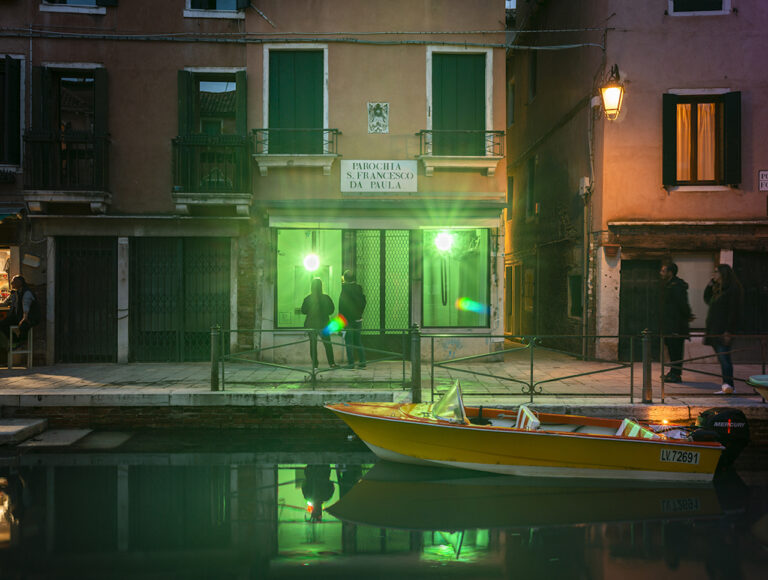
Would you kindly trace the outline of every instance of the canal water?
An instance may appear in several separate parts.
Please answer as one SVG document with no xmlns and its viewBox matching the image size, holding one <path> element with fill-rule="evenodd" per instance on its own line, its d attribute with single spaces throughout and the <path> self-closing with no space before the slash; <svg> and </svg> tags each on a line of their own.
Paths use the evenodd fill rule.
<svg viewBox="0 0 768 580">
<path fill-rule="evenodd" d="M 765 578 L 768 567 L 768 471 L 761 455 L 747 450 L 734 471 L 723 474 L 713 485 L 625 484 L 517 478 L 378 462 L 360 441 L 342 436 L 327 438 L 281 433 L 268 435 L 238 432 L 166 433 L 94 432 L 69 445 L 54 447 L 29 443 L 0 450 L 0 580 L 64 578 L 294 579 L 455 578 L 470 579 Z"/>
</svg>

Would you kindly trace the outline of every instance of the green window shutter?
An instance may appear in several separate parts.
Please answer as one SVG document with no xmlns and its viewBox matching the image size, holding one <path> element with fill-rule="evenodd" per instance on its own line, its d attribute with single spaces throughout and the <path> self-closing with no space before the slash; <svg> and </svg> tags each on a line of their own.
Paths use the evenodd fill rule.
<svg viewBox="0 0 768 580">
<path fill-rule="evenodd" d="M 97 0 L 96 2 L 97 6 L 106 7 L 114 7 L 118 6 L 118 0 Z"/>
<path fill-rule="evenodd" d="M 270 51 L 269 78 L 269 129 L 316 129 L 312 131 L 271 131 L 269 139 L 269 153 L 322 153 L 323 103 L 323 51 Z"/>
<path fill-rule="evenodd" d="M 18 164 L 20 160 L 20 128 L 21 124 L 20 115 L 20 60 L 6 56 L 5 61 L 4 87 L 2 87 L 5 106 L 3 113 L 3 129 L 2 136 L 3 140 L 2 149 L 3 156 L 0 160 L 10 163 Z"/>
<path fill-rule="evenodd" d="M 32 112 L 32 129 L 39 131 L 49 131 L 53 129 L 56 121 L 55 114 L 57 100 L 55 96 L 55 79 L 48 68 L 41 66 L 36 66 L 32 68 L 32 83 L 31 90 Z"/>
<path fill-rule="evenodd" d="M 193 77 L 192 72 L 181 70 L 178 73 L 178 132 L 181 137 L 193 133 L 193 102 L 192 98 L 193 94 Z"/>
<path fill-rule="evenodd" d="M 677 108 L 678 97 L 673 94 L 663 94 L 662 109 L 662 177 L 664 187 L 674 186 L 677 181 Z"/>
<path fill-rule="evenodd" d="M 447 131 L 451 133 L 435 133 L 433 140 L 433 153 L 439 155 L 465 155 L 480 156 L 484 155 L 485 106 L 485 54 L 433 54 L 433 97 L 433 131 Z"/>
<path fill-rule="evenodd" d="M 236 132 L 240 135 L 247 135 L 247 82 L 246 71 L 238 71 L 236 74 Z"/>
<path fill-rule="evenodd" d="M 94 113 L 94 134 L 100 136 L 108 134 L 108 110 L 109 106 L 108 95 L 108 80 L 106 68 L 97 68 L 94 71 L 95 96 Z"/>
<path fill-rule="evenodd" d="M 724 124 L 725 128 L 724 149 L 724 180 L 727 185 L 739 185 L 742 179 L 741 170 L 741 92 L 737 91 L 724 94 L 725 116 Z"/>
</svg>

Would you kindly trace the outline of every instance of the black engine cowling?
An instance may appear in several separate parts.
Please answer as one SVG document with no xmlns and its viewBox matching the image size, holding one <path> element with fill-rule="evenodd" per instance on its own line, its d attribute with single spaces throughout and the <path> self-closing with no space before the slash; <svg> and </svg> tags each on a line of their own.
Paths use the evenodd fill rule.
<svg viewBox="0 0 768 580">
<path fill-rule="evenodd" d="M 740 409 L 728 408 L 711 408 L 700 413 L 696 424 L 698 429 L 693 432 L 692 438 L 697 441 L 715 440 L 721 443 L 725 448 L 718 467 L 726 467 L 731 465 L 750 441 L 749 426 L 745 414 Z"/>
</svg>

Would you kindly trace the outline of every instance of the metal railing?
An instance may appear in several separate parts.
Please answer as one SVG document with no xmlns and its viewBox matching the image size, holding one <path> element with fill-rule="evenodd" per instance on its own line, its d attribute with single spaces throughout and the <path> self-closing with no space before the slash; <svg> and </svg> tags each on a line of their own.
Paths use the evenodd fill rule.
<svg viewBox="0 0 768 580">
<path fill-rule="evenodd" d="M 25 157 L 24 188 L 29 190 L 94 191 L 102 192 L 108 190 L 109 174 L 109 140 L 107 136 L 96 136 L 91 133 L 78 131 L 52 132 L 29 131 L 24 135 Z"/>
<path fill-rule="evenodd" d="M 250 136 L 238 135 L 191 135 L 177 137 L 172 140 L 173 192 L 194 193 L 247 193 L 251 191 L 250 174 L 250 161 L 251 141 Z"/>
<path fill-rule="evenodd" d="M 419 137 L 420 144 L 419 148 L 421 156 L 451 156 L 504 157 L 505 131 L 471 130 L 422 130 L 415 134 Z"/>
<path fill-rule="evenodd" d="M 305 155 L 309 154 L 316 155 L 327 154 L 336 156 L 338 148 L 338 136 L 342 134 L 338 129 L 332 128 L 256 128 L 251 131 L 255 137 L 255 147 L 254 154 L 259 155 Z"/>
<path fill-rule="evenodd" d="M 713 352 L 703 355 L 686 358 L 676 361 L 666 361 L 665 338 L 676 338 L 686 340 L 696 338 L 702 338 L 702 346 L 706 338 L 716 339 L 721 338 L 720 335 L 708 335 L 704 333 L 691 333 L 686 336 L 674 334 L 659 334 L 659 346 L 661 370 L 661 402 L 664 402 L 666 394 L 666 375 L 665 371 L 679 365 L 681 371 L 709 377 L 721 377 L 721 372 L 714 372 L 691 366 L 692 363 L 708 360 L 713 361 L 719 371 L 719 365 L 717 361 L 717 353 Z M 731 337 L 730 349 L 719 354 L 732 356 L 737 355 L 745 356 L 746 360 L 738 361 L 740 365 L 752 365 L 761 367 L 761 374 L 765 374 L 768 366 L 768 334 L 736 334 Z M 739 377 L 734 374 L 733 381 L 747 383 L 749 377 Z M 759 348 L 758 360 L 751 360 L 756 354 Z"/>
</svg>

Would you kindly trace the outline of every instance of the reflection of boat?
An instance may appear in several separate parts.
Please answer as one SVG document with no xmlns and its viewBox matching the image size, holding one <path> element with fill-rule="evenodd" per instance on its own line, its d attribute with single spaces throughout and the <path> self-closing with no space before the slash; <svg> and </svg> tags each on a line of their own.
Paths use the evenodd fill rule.
<svg viewBox="0 0 768 580">
<path fill-rule="evenodd" d="M 768 375 L 753 375 L 755 376 L 750 376 L 748 380 L 746 381 L 748 385 L 753 387 L 754 390 L 761 396 L 764 401 L 768 401 Z"/>
<path fill-rule="evenodd" d="M 619 420 L 534 412 L 522 404 L 516 412 L 478 407 L 464 407 L 458 382 L 436 404 L 346 403 L 325 406 L 346 422 L 379 458 L 398 462 L 439 465 L 506 474 L 542 477 L 572 477 L 655 480 L 708 481 L 712 479 L 724 447 L 715 441 L 694 441 L 686 427 L 660 424 L 641 424 L 629 419 Z"/>
<path fill-rule="evenodd" d="M 687 486 L 642 482 L 610 482 L 591 480 L 540 479 L 481 474 L 467 477 L 471 472 L 380 462 L 345 495 L 327 511 L 335 517 L 352 523 L 389 528 L 417 530 L 456 530 L 568 525 L 603 522 L 684 519 L 719 516 L 722 512 L 713 484 Z"/>
</svg>

